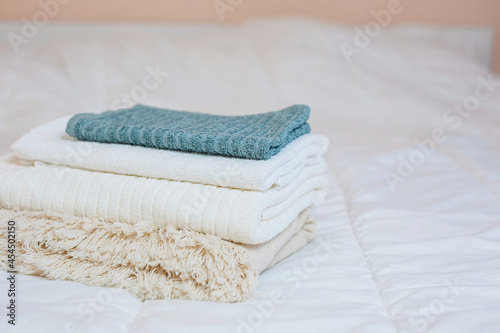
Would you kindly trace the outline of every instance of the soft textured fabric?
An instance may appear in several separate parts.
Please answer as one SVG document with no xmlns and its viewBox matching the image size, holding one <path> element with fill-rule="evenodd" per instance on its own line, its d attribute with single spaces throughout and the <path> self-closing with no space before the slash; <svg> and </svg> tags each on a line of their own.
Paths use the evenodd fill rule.
<svg viewBox="0 0 500 333">
<path fill-rule="evenodd" d="M 162 149 L 169 149 L 237 157 L 266 160 L 275 155 L 289 143 L 298 137 L 310 132 L 310 126 L 306 122 L 309 117 L 310 111 L 309 107 L 304 105 L 294 105 L 279 111 L 243 116 L 225 116 L 157 108 L 138 104 L 130 109 L 124 109 L 96 114 L 85 113 L 76 115 L 69 120 L 66 131 L 71 136 L 80 140 L 97 142 L 126 144 L 143 146 Z"/>
<path fill-rule="evenodd" d="M 333 174 L 331 193 L 326 204 L 312 210 L 318 222 L 317 240 L 260 276 L 256 302 L 216 303 L 175 300 L 141 301 L 125 292 L 64 281 L 52 281 L 24 275 L 18 276 L 18 322 L 12 332 L 66 332 L 96 333 L 219 332 L 272 333 L 280 332 L 459 333 L 498 333 L 500 325 L 500 86 L 454 131 L 441 118 L 456 103 L 466 100 L 469 106 L 480 76 L 488 79 L 487 72 L 473 62 L 475 58 L 486 58 L 490 53 L 481 45 L 493 45 L 490 35 L 475 27 L 454 27 L 456 39 L 447 33 L 453 29 L 440 27 L 406 26 L 391 23 L 347 64 L 339 46 L 344 42 L 353 45 L 356 30 L 324 21 L 282 18 L 253 20 L 239 24 L 163 24 L 145 25 L 60 23 L 52 20 L 15 54 L 8 38 L 0 38 L 0 119 L 0 149 L 7 153 L 13 142 L 30 129 L 71 112 L 94 112 L 108 108 L 123 94 L 135 92 L 146 74 L 146 64 L 171 74 L 144 98 L 145 105 L 172 105 L 175 109 L 249 113 L 253 110 L 271 110 L 295 100 L 310 104 L 312 111 L 310 121 L 313 131 L 328 135 L 332 143 L 327 157 Z M 92 321 L 76 312 L 89 299 L 105 295 Z M 2 21 L 0 25 L 1 36 L 21 32 L 24 22 Z M 0 305 L 7 306 L 8 274 L 0 270 Z M 398 175 L 399 164 L 404 175 L 392 193 L 384 176 L 390 171 Z M 429 145 L 434 128 L 444 128 L 447 144 Z M 246 0 L 232 11 L 223 12 L 227 22 L 252 5 Z M 421 3 L 401 1 L 406 16 Z M 268 305 L 276 291 L 283 294 L 271 311 Z M 0 320 L 0 332 L 9 333 L 7 320 Z M 332 254 L 319 246 L 325 240 Z M 427 156 L 422 163 L 417 149 Z M 451 113 L 452 120 L 461 114 Z"/>
<path fill-rule="evenodd" d="M 11 148 L 18 157 L 28 160 L 75 167 L 89 170 L 156 178 L 192 182 L 233 188 L 253 190 L 266 190 L 272 187 L 280 187 L 290 183 L 305 166 L 319 164 L 321 159 L 327 148 L 328 138 L 313 134 L 307 134 L 298 138 L 285 147 L 281 152 L 266 161 L 245 159 L 169 150 L 161 150 L 145 147 L 126 145 L 79 141 L 73 139 L 65 133 L 66 125 L 70 117 L 64 117 L 34 129 L 19 139 Z"/>
<path fill-rule="evenodd" d="M 315 237 L 315 222 L 308 210 L 302 212 L 296 220 L 276 237 L 261 245 L 242 245 L 222 240 L 218 237 L 199 233 L 186 229 L 180 229 L 170 226 L 158 228 L 145 223 L 132 226 L 124 223 L 108 223 L 101 220 L 40 212 L 16 211 L 0 209 L 0 238 L 7 239 L 7 221 L 15 221 L 17 236 L 16 269 L 22 274 L 31 274 L 59 280 L 71 280 L 94 286 L 116 287 L 125 289 L 141 299 L 183 299 L 224 302 L 234 302 L 246 300 L 256 288 L 259 273 L 300 249 Z M 7 242 L 0 242 L 2 258 L 7 258 Z M 0 269 L 9 270 L 6 259 L 0 261 Z"/>
<path fill-rule="evenodd" d="M 0 208 L 40 211 L 54 211 L 82 217 L 94 217 L 113 222 L 122 222 L 132 224 L 147 221 L 157 226 L 173 225 L 181 228 L 188 227 L 196 231 L 213 234 L 225 239 L 243 243 L 256 244 L 266 242 L 283 230 L 307 207 L 322 202 L 326 192 L 327 180 L 324 174 L 325 163 L 305 167 L 293 181 L 285 186 L 264 191 L 249 191 L 185 182 L 172 181 L 88 171 L 66 167 L 42 165 L 38 164 L 25 166 L 14 156 L 8 162 L 0 162 Z"/>
</svg>

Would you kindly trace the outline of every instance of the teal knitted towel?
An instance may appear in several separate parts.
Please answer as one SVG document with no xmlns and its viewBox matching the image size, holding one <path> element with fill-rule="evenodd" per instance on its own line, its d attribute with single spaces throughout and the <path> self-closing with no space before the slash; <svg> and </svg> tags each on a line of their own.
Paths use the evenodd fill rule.
<svg viewBox="0 0 500 333">
<path fill-rule="evenodd" d="M 108 111 L 101 114 L 78 114 L 71 118 L 67 125 L 66 133 L 80 140 L 107 143 L 116 143 L 211 154 L 265 160 L 275 155 L 290 142 L 300 136 L 310 132 L 310 126 L 306 122 L 309 117 L 310 111 L 309 107 L 304 105 L 294 105 L 279 111 L 243 116 L 224 116 L 163 109 L 141 105 L 137 105 L 129 109 L 125 109 L 114 111 Z"/>
</svg>

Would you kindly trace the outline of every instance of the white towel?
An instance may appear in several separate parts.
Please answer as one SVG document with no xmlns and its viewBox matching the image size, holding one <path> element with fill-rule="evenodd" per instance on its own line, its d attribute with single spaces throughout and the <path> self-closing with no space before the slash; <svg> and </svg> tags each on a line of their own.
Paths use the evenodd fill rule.
<svg viewBox="0 0 500 333">
<path fill-rule="evenodd" d="M 12 148 L 15 154 L 22 159 L 33 161 L 40 161 L 53 164 L 70 166 L 83 169 L 121 174 L 190 182 L 242 189 L 263 191 L 273 187 L 285 186 L 293 180 L 305 166 L 319 164 L 328 146 L 328 139 L 322 135 L 307 134 L 293 141 L 278 154 L 268 160 L 252 160 L 166 150 L 161 150 L 137 146 L 77 141 L 65 133 L 66 124 L 70 117 L 64 117 L 32 130 L 17 141 Z"/>
<path fill-rule="evenodd" d="M 187 227 L 195 231 L 217 235 L 224 239 L 249 244 L 259 244 L 267 241 L 282 231 L 304 210 L 310 206 L 321 202 L 326 194 L 327 182 L 324 172 L 326 166 L 324 160 L 318 164 L 304 167 L 292 182 L 284 186 L 272 188 L 266 191 L 254 191 L 234 189 L 193 183 L 148 178 L 89 171 L 60 166 L 39 164 L 25 166 L 16 158 L 12 157 L 7 162 L 0 162 L 0 208 L 58 212 L 83 217 L 97 217 L 109 222 L 114 221 L 135 224 L 141 222 L 149 222 L 157 226 L 173 225 L 180 228 Z"/>
</svg>

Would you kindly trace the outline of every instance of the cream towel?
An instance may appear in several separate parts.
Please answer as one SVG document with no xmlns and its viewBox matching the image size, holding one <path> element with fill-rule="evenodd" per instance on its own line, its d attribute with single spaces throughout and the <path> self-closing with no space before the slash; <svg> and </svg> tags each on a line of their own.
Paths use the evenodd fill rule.
<svg viewBox="0 0 500 333">
<path fill-rule="evenodd" d="M 305 209 L 322 201 L 326 193 L 327 180 L 323 173 L 325 168 L 324 162 L 317 165 L 304 167 L 297 177 L 288 185 L 262 192 L 256 191 L 249 191 L 191 183 L 103 173 L 57 166 L 38 165 L 32 166 L 23 166 L 18 159 L 12 158 L 7 162 L 0 162 L 0 208 L 37 211 L 52 211 L 82 217 L 97 217 L 109 222 L 120 222 L 132 224 L 146 221 L 156 226 L 172 225 L 181 228 L 188 227 L 195 231 L 213 234 L 227 240 L 250 244 L 258 244 L 268 241 L 282 231 Z"/>
<path fill-rule="evenodd" d="M 22 274 L 30 274 L 60 280 L 70 280 L 93 286 L 124 288 L 140 299 L 183 299 L 224 302 L 235 302 L 247 299 L 255 289 L 261 271 L 274 265 L 276 261 L 287 257 L 304 246 L 314 238 L 316 223 L 308 211 L 302 212 L 296 220 L 281 233 L 271 240 L 258 246 L 237 244 L 222 240 L 215 236 L 202 234 L 185 229 L 178 229 L 171 226 L 157 228 L 147 224 L 107 223 L 97 219 L 83 218 L 38 212 L 2 210 L 0 212 L 0 237 L 6 241 L 8 221 L 15 221 L 17 236 L 16 269 Z M 7 242 L 3 240 L 0 244 L 1 258 L 0 269 L 9 270 L 7 260 Z"/>
<path fill-rule="evenodd" d="M 34 129 L 26 134 L 14 144 L 12 148 L 15 154 L 22 159 L 70 166 L 83 169 L 146 177 L 190 182 L 242 189 L 255 190 L 266 190 L 272 187 L 284 186 L 291 182 L 306 165 L 318 165 L 328 146 L 328 138 L 318 135 L 308 134 L 300 137 L 290 143 L 278 154 L 267 160 L 252 160 L 166 150 L 119 144 L 107 144 L 81 141 L 77 141 L 65 134 L 66 124 L 70 117 L 65 117 Z"/>
</svg>

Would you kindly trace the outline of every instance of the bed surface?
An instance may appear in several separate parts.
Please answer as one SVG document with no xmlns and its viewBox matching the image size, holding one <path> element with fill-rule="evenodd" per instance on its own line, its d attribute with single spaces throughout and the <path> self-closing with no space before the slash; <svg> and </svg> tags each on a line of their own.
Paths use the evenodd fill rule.
<svg viewBox="0 0 500 333">
<path fill-rule="evenodd" d="M 491 31 L 478 29 L 455 30 L 416 26 L 387 29 L 347 62 L 339 45 L 353 42 L 354 30 L 316 21 L 294 20 L 259 20 L 235 27 L 205 26 L 94 26 L 50 24 L 15 52 L 6 36 L 22 27 L 12 23 L 0 23 L 0 153 L 7 153 L 14 140 L 31 128 L 63 115 L 81 112 L 97 112 L 127 105 L 127 95 L 135 95 L 135 102 L 170 108 L 224 114 L 245 114 L 275 110 L 297 103 L 310 104 L 312 132 L 327 135 L 331 142 L 327 156 L 332 188 L 326 204 L 313 210 L 318 220 L 318 238 L 304 249 L 261 275 L 256 302 L 225 304 L 171 300 L 140 302 L 125 291 L 90 287 L 75 283 L 18 275 L 18 322 L 15 331 L 1 319 L 0 331 L 27 332 L 336 332 L 498 332 L 500 315 L 500 77 L 488 73 Z M 8 287 L 5 272 L 0 272 L 0 292 L 3 305 Z M 464 103 L 462 114 L 448 110 Z M 439 144 L 428 143 L 439 133 Z"/>
</svg>

